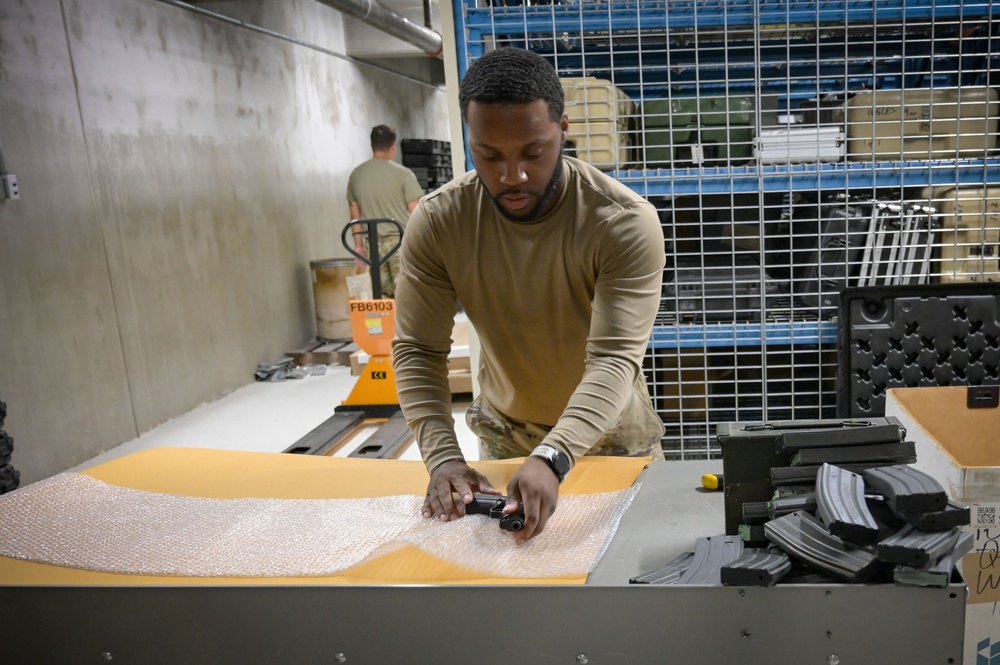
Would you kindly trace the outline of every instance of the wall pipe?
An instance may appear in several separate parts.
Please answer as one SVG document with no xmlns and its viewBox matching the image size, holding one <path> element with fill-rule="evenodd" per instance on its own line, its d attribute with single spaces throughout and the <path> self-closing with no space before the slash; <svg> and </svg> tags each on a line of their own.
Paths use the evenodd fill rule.
<svg viewBox="0 0 1000 665">
<path fill-rule="evenodd" d="M 441 89 L 439 85 L 431 83 L 361 60 L 345 55 L 306 41 L 222 14 L 215 12 L 178 0 L 157 0 L 162 3 L 186 10 L 239 27 L 282 40 L 344 60 L 360 66 L 370 67 L 386 74 L 404 79 L 408 81 L 436 89 Z"/>
<path fill-rule="evenodd" d="M 419 48 L 430 56 L 437 57 L 441 55 L 443 48 L 443 41 L 440 34 L 410 21 L 375 0 L 316 0 L 322 4 L 332 7 L 361 20 L 380 30 Z"/>
</svg>

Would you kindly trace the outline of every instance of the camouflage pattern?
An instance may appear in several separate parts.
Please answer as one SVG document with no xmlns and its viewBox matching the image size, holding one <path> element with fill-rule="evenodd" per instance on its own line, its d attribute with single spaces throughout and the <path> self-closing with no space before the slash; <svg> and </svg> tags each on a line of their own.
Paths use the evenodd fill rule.
<svg viewBox="0 0 1000 665">
<path fill-rule="evenodd" d="M 648 456 L 655 460 L 664 460 L 661 441 L 665 431 L 662 421 L 653 408 L 644 380 L 641 385 L 637 384 L 621 417 L 586 454 L 595 455 L 641 457 Z M 514 419 L 499 411 L 480 395 L 473 402 L 466 413 L 466 421 L 471 430 L 479 439 L 480 460 L 506 459 L 527 456 L 543 439 L 553 427 Z"/>
<path fill-rule="evenodd" d="M 387 262 L 383 262 L 381 269 L 382 290 L 384 298 L 395 298 L 396 280 L 400 267 L 400 251 L 398 248 Z M 397 233 L 391 236 L 379 237 L 378 241 L 380 257 L 383 257 L 397 245 L 400 241 L 400 237 Z M 365 256 L 371 257 L 369 240 L 365 237 Z"/>
</svg>

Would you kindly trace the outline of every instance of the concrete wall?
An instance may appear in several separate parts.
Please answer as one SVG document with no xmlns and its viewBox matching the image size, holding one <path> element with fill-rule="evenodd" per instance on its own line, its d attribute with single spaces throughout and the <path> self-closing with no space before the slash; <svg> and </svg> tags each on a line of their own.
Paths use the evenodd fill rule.
<svg viewBox="0 0 1000 665">
<path fill-rule="evenodd" d="M 375 123 L 395 124 L 402 137 L 449 138 L 447 100 L 443 90 L 151 0 L 0 0 L 0 139 L 7 170 L 19 177 L 21 199 L 0 201 L 0 399 L 9 403 L 5 428 L 15 439 L 14 463 L 26 483 L 74 466 L 167 420 L 252 381 L 256 364 L 276 357 L 316 335 L 309 260 L 343 255 L 338 234 L 348 217 L 344 192 L 351 167 L 369 157 L 368 132 Z M 198 4 L 344 54 L 343 15 L 312 0 L 258 1 Z"/>
</svg>

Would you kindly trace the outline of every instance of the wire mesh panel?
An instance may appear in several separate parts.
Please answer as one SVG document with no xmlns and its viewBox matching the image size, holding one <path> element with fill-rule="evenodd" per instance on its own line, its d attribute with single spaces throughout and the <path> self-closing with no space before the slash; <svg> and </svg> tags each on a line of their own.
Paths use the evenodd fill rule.
<svg viewBox="0 0 1000 665">
<path fill-rule="evenodd" d="M 530 49 L 549 59 L 563 80 L 570 129 L 565 151 L 609 173 L 657 206 L 667 239 L 668 268 L 645 369 L 654 403 L 668 430 L 662 445 L 669 459 L 715 456 L 714 425 L 719 422 L 831 417 L 836 413 L 838 308 L 844 288 L 1000 281 L 1000 156 L 997 152 L 1000 114 L 1000 29 L 992 3 L 982 0 L 875 0 L 844 2 L 784 0 L 627 0 L 543 2 L 528 0 L 456 0 L 460 71 L 484 52 L 509 44 Z"/>
</svg>

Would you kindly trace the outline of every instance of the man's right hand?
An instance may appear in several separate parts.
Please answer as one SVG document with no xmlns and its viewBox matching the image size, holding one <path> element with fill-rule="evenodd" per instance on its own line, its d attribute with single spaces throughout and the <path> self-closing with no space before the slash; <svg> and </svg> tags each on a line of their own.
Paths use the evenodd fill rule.
<svg viewBox="0 0 1000 665">
<path fill-rule="evenodd" d="M 555 511 L 559 493 L 559 479 L 547 462 L 538 457 L 529 456 L 511 478 L 507 487 L 509 499 L 504 509 L 504 515 L 522 510 L 524 514 L 524 528 L 514 533 L 514 540 L 519 545 L 542 532 L 548 520 Z"/>
<path fill-rule="evenodd" d="M 431 476 L 421 514 L 426 518 L 436 517 L 442 521 L 454 520 L 462 516 L 456 503 L 453 493 L 457 493 L 464 505 L 473 501 L 473 493 L 502 495 L 500 491 L 493 487 L 486 477 L 470 467 L 463 460 L 453 460 L 444 463 L 437 467 Z"/>
</svg>

